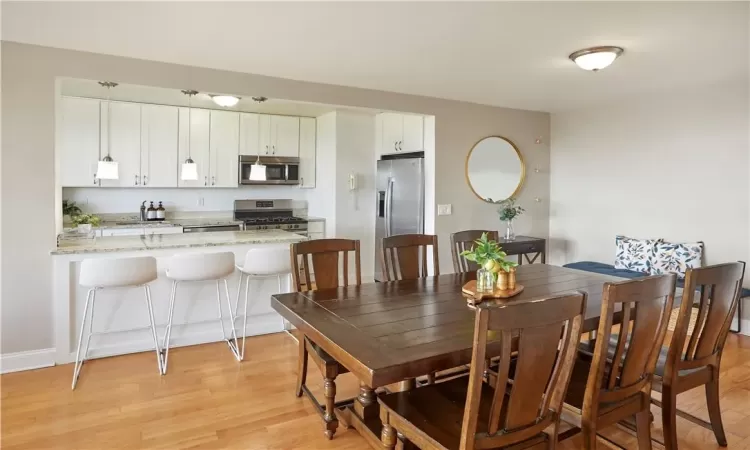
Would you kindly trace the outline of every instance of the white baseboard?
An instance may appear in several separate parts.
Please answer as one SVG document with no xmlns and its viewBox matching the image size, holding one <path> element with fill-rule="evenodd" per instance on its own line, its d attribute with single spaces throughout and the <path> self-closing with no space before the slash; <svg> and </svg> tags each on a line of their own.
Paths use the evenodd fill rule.
<svg viewBox="0 0 750 450">
<path fill-rule="evenodd" d="M 55 349 L 41 349 L 37 350 L 11 353 L 0 355 L 0 373 L 8 373 L 41 368 L 55 366 Z"/>
</svg>

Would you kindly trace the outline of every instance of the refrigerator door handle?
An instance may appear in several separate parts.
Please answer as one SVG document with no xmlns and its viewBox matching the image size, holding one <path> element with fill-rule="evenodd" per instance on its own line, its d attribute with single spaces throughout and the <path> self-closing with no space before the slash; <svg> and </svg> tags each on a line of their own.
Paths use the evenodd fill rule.
<svg viewBox="0 0 750 450">
<path fill-rule="evenodd" d="M 385 197 L 385 231 L 386 237 L 390 237 L 392 234 L 392 214 L 393 192 L 393 177 L 388 177 L 386 190 Z"/>
</svg>

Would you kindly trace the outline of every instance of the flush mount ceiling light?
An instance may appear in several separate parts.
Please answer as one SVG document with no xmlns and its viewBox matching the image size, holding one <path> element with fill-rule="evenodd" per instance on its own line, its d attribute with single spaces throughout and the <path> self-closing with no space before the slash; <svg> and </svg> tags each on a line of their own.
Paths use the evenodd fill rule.
<svg viewBox="0 0 750 450">
<path fill-rule="evenodd" d="M 577 64 L 581 69 L 592 71 L 597 71 L 607 67 L 613 63 L 624 51 L 622 47 L 608 46 L 599 46 L 580 50 L 573 53 L 568 57 Z"/>
<path fill-rule="evenodd" d="M 239 102 L 240 98 L 238 97 L 227 95 L 210 95 L 211 99 L 218 105 L 224 107 L 230 107 L 235 106 Z"/>
</svg>

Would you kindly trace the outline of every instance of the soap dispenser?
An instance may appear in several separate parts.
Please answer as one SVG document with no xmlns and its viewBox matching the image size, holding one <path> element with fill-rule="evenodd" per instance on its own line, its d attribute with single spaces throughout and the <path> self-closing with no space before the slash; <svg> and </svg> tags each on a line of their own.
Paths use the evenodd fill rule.
<svg viewBox="0 0 750 450">
<path fill-rule="evenodd" d="M 148 221 L 152 221 L 156 220 L 157 216 L 157 211 L 155 207 L 154 206 L 154 202 L 152 201 L 151 200 L 149 208 L 147 210 L 147 219 Z"/>
<path fill-rule="evenodd" d="M 159 201 L 158 207 L 156 210 L 156 220 L 159 221 L 164 221 L 165 219 L 166 211 L 164 207 L 163 206 L 161 201 Z"/>
</svg>

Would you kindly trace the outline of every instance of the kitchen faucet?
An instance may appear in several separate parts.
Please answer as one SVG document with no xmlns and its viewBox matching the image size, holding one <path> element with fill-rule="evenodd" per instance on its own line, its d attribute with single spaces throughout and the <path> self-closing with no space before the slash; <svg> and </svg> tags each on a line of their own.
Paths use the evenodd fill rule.
<svg viewBox="0 0 750 450">
<path fill-rule="evenodd" d="M 147 221 L 146 208 L 145 204 L 146 204 L 147 201 L 143 201 L 141 206 L 140 207 L 140 221 Z"/>
</svg>

